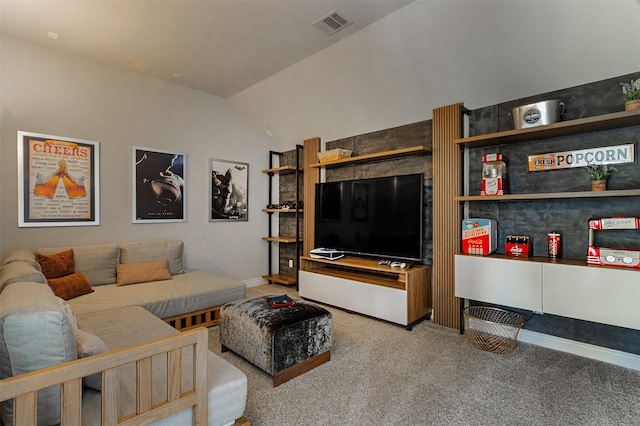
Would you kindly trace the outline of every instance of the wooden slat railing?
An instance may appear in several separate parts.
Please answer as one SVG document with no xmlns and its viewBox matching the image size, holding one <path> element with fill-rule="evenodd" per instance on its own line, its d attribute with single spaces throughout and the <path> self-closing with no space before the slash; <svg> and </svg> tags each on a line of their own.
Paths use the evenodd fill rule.
<svg viewBox="0 0 640 426">
<path fill-rule="evenodd" d="M 174 414 L 184 409 L 193 407 L 194 425 L 207 425 L 207 399 L 208 395 L 207 374 L 208 333 L 204 327 L 195 329 L 128 347 L 109 351 L 101 354 L 5 379 L 0 380 L 0 402 L 14 399 L 14 426 L 29 426 L 37 423 L 37 391 L 55 385 L 61 385 L 61 425 L 80 425 L 82 420 L 82 377 L 102 372 L 102 404 L 101 425 L 147 424 Z M 136 391 L 136 412 L 118 419 L 119 366 L 135 363 L 137 372 Z M 166 400 L 153 405 L 152 398 L 152 388 L 151 357 L 163 354 L 167 355 L 167 391 Z M 182 348 L 193 347 L 192 389 L 182 390 Z"/>
</svg>

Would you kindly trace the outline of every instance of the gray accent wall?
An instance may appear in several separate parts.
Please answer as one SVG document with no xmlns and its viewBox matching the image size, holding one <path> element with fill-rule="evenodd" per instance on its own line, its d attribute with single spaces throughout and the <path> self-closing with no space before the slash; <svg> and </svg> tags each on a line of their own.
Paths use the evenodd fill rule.
<svg viewBox="0 0 640 426">
<path fill-rule="evenodd" d="M 326 182 L 420 173 L 424 173 L 423 212 L 423 264 L 432 265 L 432 216 L 432 166 L 431 155 L 415 156 L 391 160 L 386 160 L 340 167 L 334 167 L 326 168 Z M 352 150 L 352 157 L 422 145 L 431 150 L 432 142 L 431 119 L 420 122 L 327 142 L 325 150 L 340 148 Z"/>
<path fill-rule="evenodd" d="M 562 199 L 508 202 L 470 202 L 468 217 L 497 219 L 498 225 L 498 253 L 504 253 L 506 234 L 527 235 L 533 237 L 533 251 L 535 256 L 547 256 L 546 234 L 556 230 L 562 232 L 563 257 L 585 260 L 588 243 L 588 219 L 615 216 L 640 216 L 640 196 L 629 197 L 579 199 Z M 517 144 L 471 149 L 469 155 L 469 166 L 470 195 L 480 195 L 482 154 L 498 152 L 506 157 L 508 176 L 508 189 L 510 193 L 523 193 L 589 191 L 592 186 L 586 172 L 583 168 L 533 172 L 527 172 L 527 155 L 577 149 L 634 143 L 636 152 L 636 163 L 618 165 L 608 183 L 608 189 L 640 189 L 640 164 L 637 160 L 640 143 L 640 125 L 623 128 L 533 141 Z M 566 110 L 560 121 L 601 115 L 625 110 L 620 83 L 640 78 L 639 72 L 473 110 L 469 119 L 471 136 L 514 129 L 507 115 L 516 106 L 552 99 L 560 99 L 566 103 Z M 640 331 L 551 315 L 520 311 L 528 320 L 524 329 L 640 355 Z M 640 249 L 640 230 L 599 232 L 596 236 L 598 245 Z"/>
</svg>

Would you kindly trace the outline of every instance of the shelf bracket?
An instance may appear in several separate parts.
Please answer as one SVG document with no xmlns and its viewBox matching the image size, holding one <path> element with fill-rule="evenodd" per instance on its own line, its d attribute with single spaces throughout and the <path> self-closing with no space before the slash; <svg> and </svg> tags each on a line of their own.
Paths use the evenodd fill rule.
<svg viewBox="0 0 640 426">
<path fill-rule="evenodd" d="M 463 106 L 461 106 L 461 110 L 463 114 L 470 116 L 472 112 L 473 111 Z"/>
</svg>

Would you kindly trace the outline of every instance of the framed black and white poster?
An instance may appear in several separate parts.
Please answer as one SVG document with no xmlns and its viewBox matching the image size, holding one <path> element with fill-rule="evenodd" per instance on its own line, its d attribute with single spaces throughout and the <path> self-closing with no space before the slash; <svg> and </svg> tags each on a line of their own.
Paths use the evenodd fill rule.
<svg viewBox="0 0 640 426">
<path fill-rule="evenodd" d="M 210 178 L 210 207 L 209 222 L 226 221 L 248 221 L 248 194 L 249 164 L 241 162 L 216 159 L 209 159 Z"/>
<path fill-rule="evenodd" d="M 185 178 L 186 164 L 186 155 L 182 153 L 134 146 L 132 154 L 132 214 L 133 223 L 186 222 L 186 202 L 185 198 L 186 184 Z"/>
<path fill-rule="evenodd" d="M 18 226 L 23 227 L 87 226 L 100 224 L 99 215 L 99 142 L 22 131 L 18 131 Z"/>
</svg>

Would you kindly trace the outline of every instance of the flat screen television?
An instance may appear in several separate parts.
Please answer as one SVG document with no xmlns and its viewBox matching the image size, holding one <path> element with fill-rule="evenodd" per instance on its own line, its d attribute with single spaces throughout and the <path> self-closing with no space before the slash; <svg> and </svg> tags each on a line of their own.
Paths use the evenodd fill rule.
<svg viewBox="0 0 640 426">
<path fill-rule="evenodd" d="M 418 262 L 422 260 L 423 233 L 423 173 L 406 175 L 320 183 L 316 184 L 315 223 L 315 246 L 343 251 L 347 254 L 384 259 L 414 261 Z"/>
</svg>

